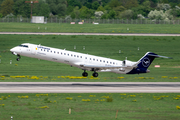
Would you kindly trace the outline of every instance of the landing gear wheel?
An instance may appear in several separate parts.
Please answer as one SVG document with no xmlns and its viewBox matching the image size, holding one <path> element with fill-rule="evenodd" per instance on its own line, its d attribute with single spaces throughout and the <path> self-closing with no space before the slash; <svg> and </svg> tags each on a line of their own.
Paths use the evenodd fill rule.
<svg viewBox="0 0 180 120">
<path fill-rule="evenodd" d="M 21 57 L 20 55 L 16 55 L 19 57 L 15 60 L 19 61 Z"/>
<path fill-rule="evenodd" d="M 87 72 L 83 72 L 82 75 L 83 77 L 87 77 L 88 75 L 88 73 Z"/>
<path fill-rule="evenodd" d="M 94 72 L 93 75 L 93 77 L 98 77 L 98 73 Z"/>
<path fill-rule="evenodd" d="M 21 59 L 19 58 L 15 59 L 18 61 Z"/>
</svg>

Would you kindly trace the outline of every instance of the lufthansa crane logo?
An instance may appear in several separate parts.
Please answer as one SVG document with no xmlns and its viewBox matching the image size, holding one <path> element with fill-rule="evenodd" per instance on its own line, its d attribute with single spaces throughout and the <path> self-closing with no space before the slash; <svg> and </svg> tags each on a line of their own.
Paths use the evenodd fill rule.
<svg viewBox="0 0 180 120">
<path fill-rule="evenodd" d="M 146 59 L 145 57 L 142 61 L 142 65 L 145 67 L 148 67 L 150 64 L 150 59 L 146 57 Z"/>
</svg>

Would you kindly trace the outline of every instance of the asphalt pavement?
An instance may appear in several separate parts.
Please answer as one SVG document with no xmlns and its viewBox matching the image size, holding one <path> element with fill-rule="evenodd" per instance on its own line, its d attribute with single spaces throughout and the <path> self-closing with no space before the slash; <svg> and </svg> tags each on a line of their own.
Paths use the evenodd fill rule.
<svg viewBox="0 0 180 120">
<path fill-rule="evenodd" d="M 180 91 L 180 82 L 0 82 L 0 93 L 179 93 Z"/>
</svg>

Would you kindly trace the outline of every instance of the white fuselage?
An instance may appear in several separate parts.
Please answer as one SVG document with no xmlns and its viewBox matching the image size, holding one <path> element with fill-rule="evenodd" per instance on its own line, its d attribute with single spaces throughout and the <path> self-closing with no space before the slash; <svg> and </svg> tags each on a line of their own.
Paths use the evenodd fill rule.
<svg viewBox="0 0 180 120">
<path fill-rule="evenodd" d="M 61 49 L 53 48 L 45 46 L 38 45 L 26 43 L 25 43 L 20 46 L 15 47 L 10 50 L 13 53 L 21 56 L 25 56 L 34 58 L 46 60 L 56 62 L 68 64 L 79 68 L 83 70 L 93 71 L 91 70 L 93 69 L 89 67 L 85 67 L 82 65 L 97 66 L 103 66 L 103 68 L 103 69 L 96 70 L 98 71 L 101 72 L 112 72 L 116 73 L 125 74 L 132 70 L 132 68 L 130 67 L 121 67 L 113 69 L 109 69 L 112 67 L 124 66 L 123 65 L 123 61 L 116 60 L 108 58 L 91 55 L 75 52 Z M 128 65 L 125 66 L 131 66 L 137 62 L 134 62 L 128 61 Z M 106 67 L 107 65 L 107 69 L 104 69 L 105 66 Z"/>
</svg>

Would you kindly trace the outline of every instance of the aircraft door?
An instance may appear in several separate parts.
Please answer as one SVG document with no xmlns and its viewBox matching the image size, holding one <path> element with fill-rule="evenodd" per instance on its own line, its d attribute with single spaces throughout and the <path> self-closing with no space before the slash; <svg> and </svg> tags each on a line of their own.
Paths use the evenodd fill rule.
<svg viewBox="0 0 180 120">
<path fill-rule="evenodd" d="M 31 54 L 35 55 L 38 48 L 36 46 L 32 45 L 31 48 Z"/>
</svg>

